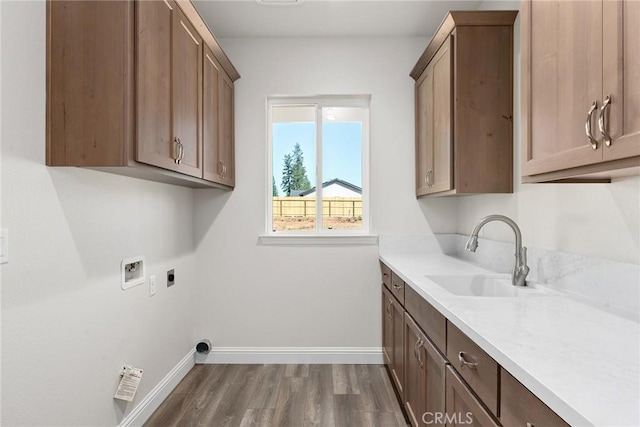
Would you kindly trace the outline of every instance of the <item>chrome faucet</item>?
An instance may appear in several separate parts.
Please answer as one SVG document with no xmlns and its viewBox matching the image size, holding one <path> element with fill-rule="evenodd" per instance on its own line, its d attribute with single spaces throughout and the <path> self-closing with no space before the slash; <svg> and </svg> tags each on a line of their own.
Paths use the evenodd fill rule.
<svg viewBox="0 0 640 427">
<path fill-rule="evenodd" d="M 526 278 L 530 270 L 527 264 L 527 256 L 526 254 L 527 248 L 522 246 L 522 239 L 520 230 L 516 223 L 508 217 L 501 215 L 489 215 L 481 220 L 474 228 L 466 244 L 466 250 L 473 252 L 476 252 L 478 245 L 478 233 L 483 226 L 489 222 L 494 221 L 500 221 L 505 223 L 511 227 L 515 234 L 515 262 L 512 274 L 512 284 L 515 286 L 526 286 Z"/>
</svg>

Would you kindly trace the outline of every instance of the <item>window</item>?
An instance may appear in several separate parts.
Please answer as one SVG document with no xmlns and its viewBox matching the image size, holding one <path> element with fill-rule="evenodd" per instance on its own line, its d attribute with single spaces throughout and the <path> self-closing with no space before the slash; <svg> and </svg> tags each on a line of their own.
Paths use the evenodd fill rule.
<svg viewBox="0 0 640 427">
<path fill-rule="evenodd" d="M 268 235 L 318 235 L 322 236 L 364 234 L 369 233 L 368 187 L 368 148 L 369 96 L 321 96 L 317 97 L 270 97 L 267 102 L 268 114 L 268 192 L 267 225 Z"/>
</svg>

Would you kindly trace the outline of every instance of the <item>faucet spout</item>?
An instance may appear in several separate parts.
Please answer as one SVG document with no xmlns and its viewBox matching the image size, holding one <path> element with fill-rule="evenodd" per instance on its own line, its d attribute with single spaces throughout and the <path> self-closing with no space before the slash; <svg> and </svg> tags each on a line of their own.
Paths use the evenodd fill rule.
<svg viewBox="0 0 640 427">
<path fill-rule="evenodd" d="M 515 286 L 526 286 L 526 277 L 530 270 L 527 264 L 526 247 L 523 247 L 522 242 L 522 238 L 520 230 L 517 224 L 511 219 L 502 215 L 489 215 L 481 220 L 474 228 L 466 244 L 466 250 L 473 252 L 475 252 L 478 246 L 478 235 L 483 226 L 489 222 L 498 221 L 505 223 L 511 227 L 515 235 L 515 262 L 512 274 L 512 284 Z"/>
</svg>

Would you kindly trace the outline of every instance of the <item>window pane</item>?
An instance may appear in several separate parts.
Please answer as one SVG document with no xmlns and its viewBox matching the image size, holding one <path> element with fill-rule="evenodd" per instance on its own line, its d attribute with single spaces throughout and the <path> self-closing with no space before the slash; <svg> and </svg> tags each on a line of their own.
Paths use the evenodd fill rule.
<svg viewBox="0 0 640 427">
<path fill-rule="evenodd" d="M 315 185 L 316 155 L 316 121 L 315 106 L 273 106 L 272 111 L 273 178 L 273 220 L 272 227 L 273 231 L 301 231 L 306 232 L 315 231 L 316 225 L 316 205 L 315 192 L 311 190 Z"/>
<path fill-rule="evenodd" d="M 322 197 L 322 225 L 324 229 L 339 230 L 355 230 L 362 229 L 362 153 L 363 131 L 363 110 L 359 108 L 323 108 L 322 115 L 323 119 L 322 128 L 322 180 L 323 184 Z"/>
</svg>

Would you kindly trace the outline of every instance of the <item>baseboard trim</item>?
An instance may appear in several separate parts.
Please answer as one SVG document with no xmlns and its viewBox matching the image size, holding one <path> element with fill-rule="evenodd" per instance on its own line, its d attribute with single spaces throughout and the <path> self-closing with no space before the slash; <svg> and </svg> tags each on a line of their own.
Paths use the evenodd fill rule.
<svg viewBox="0 0 640 427">
<path fill-rule="evenodd" d="M 151 416 L 154 412 L 192 368 L 195 364 L 194 356 L 195 350 L 193 349 L 183 357 L 183 358 L 148 394 L 120 423 L 118 427 L 133 427 L 142 426 Z"/>
<path fill-rule="evenodd" d="M 196 364 L 383 364 L 383 359 L 382 349 L 377 347 L 249 347 L 214 347 L 210 353 L 206 355 L 196 354 Z"/>
</svg>

